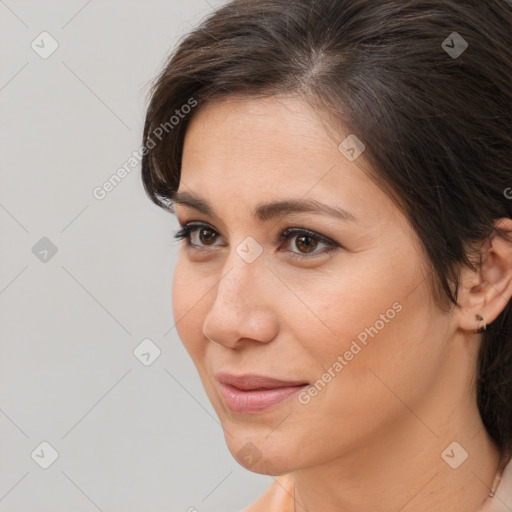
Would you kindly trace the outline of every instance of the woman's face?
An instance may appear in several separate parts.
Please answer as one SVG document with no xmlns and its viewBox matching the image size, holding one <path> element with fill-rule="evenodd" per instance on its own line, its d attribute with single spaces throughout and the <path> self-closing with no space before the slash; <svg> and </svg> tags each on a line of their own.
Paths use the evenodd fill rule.
<svg viewBox="0 0 512 512">
<path fill-rule="evenodd" d="M 276 475 L 326 462 L 362 447 L 378 450 L 382 443 L 412 429 L 429 439 L 439 422 L 433 404 L 440 380 L 446 384 L 452 376 L 446 341 L 455 331 L 454 315 L 444 315 L 432 304 L 427 265 L 416 234 L 394 203 L 362 170 L 364 157 L 337 148 L 350 132 L 333 137 L 319 114 L 297 97 L 245 99 L 211 103 L 197 113 L 187 130 L 179 192 L 191 194 L 210 206 L 211 212 L 175 202 L 177 216 L 181 226 L 193 221 L 202 225 L 190 234 L 191 248 L 182 241 L 173 282 L 173 310 L 177 331 L 196 366 L 208 396 L 221 421 L 230 452 L 243 465 L 256 472 Z M 222 386 L 216 377 L 220 371 L 237 376 L 252 374 L 310 385 L 268 392 L 236 390 Z M 315 201 L 346 212 L 336 217 L 324 211 L 291 211 L 279 208 L 266 209 L 258 217 L 252 213 L 265 204 L 284 201 Z M 312 231 L 308 234 L 299 232 L 283 233 L 286 229 Z M 281 399 L 269 406 L 268 397 Z"/>
</svg>

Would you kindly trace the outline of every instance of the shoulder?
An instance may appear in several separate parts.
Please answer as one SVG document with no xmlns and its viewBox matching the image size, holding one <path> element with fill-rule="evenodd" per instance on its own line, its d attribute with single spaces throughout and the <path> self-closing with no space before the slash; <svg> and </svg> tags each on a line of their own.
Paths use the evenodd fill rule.
<svg viewBox="0 0 512 512">
<path fill-rule="evenodd" d="M 276 478 L 273 483 L 258 500 L 242 510 L 241 512 L 293 512 L 294 507 L 293 498 L 293 480 L 290 474 L 285 474 Z"/>
</svg>

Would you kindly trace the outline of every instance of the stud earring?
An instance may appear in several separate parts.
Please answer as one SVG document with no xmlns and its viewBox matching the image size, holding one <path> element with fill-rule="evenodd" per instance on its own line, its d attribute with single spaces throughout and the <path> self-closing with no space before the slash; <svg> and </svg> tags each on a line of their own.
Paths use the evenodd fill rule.
<svg viewBox="0 0 512 512">
<path fill-rule="evenodd" d="M 486 330 L 487 324 L 484 323 L 484 324 L 480 326 L 476 329 L 473 331 L 476 333 L 480 333 Z M 480 314 L 476 314 L 475 316 L 475 320 L 478 322 L 482 322 L 484 319 Z"/>
</svg>

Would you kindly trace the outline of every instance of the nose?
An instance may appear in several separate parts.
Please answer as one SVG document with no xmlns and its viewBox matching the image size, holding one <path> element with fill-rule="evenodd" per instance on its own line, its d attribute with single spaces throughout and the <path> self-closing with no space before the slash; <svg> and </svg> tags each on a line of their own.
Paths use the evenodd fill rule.
<svg viewBox="0 0 512 512">
<path fill-rule="evenodd" d="M 230 264 L 223 267 L 223 272 L 217 286 L 215 299 L 205 318 L 203 326 L 203 333 L 207 339 L 225 347 L 235 349 L 242 345 L 249 343 L 267 343 L 276 337 L 278 330 L 278 324 L 273 306 L 275 295 L 270 288 L 272 283 L 272 273 L 266 267 L 262 257 L 250 263 L 243 261 L 235 254 L 235 258 L 230 258 Z"/>
</svg>

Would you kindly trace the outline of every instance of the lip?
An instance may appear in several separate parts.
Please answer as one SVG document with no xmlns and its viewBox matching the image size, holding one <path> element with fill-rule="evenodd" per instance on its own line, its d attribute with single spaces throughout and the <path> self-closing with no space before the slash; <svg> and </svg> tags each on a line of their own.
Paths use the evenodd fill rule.
<svg viewBox="0 0 512 512">
<path fill-rule="evenodd" d="M 253 374 L 248 374 L 237 376 L 222 372 L 216 375 L 225 402 L 227 406 L 231 411 L 242 414 L 255 414 L 266 410 L 281 403 L 288 398 L 301 390 L 309 384 L 304 381 L 289 381 Z"/>
</svg>

